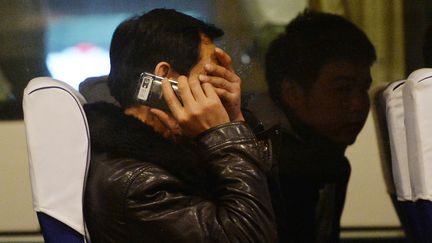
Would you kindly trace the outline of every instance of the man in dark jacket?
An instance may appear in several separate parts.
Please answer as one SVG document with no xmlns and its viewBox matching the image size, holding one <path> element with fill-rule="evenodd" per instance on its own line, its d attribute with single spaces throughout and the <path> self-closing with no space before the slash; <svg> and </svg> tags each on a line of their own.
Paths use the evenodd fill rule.
<svg viewBox="0 0 432 243">
<path fill-rule="evenodd" d="M 350 172 L 350 165 L 344 154 L 347 146 L 353 143 L 365 123 L 369 108 L 368 90 L 371 84 L 370 68 L 376 57 L 374 47 L 362 31 L 344 18 L 330 14 L 305 11 L 286 26 L 285 32 L 271 43 L 266 56 L 266 76 L 270 95 L 274 103 L 284 114 L 286 118 L 282 125 L 283 129 L 279 162 L 280 182 L 284 198 L 282 209 L 285 213 L 285 220 L 279 224 L 281 242 L 335 242 L 339 240 L 340 223 Z"/>
<path fill-rule="evenodd" d="M 118 26 L 113 37 L 110 50 L 111 70 L 108 80 L 111 93 L 119 103 L 121 107 L 106 103 L 96 103 L 85 106 L 90 129 L 92 153 L 84 203 L 85 217 L 92 242 L 276 242 L 276 228 L 265 173 L 271 167 L 266 142 L 257 140 L 252 130 L 245 122 L 240 107 L 240 79 L 232 70 L 229 56 L 213 44 L 213 39 L 220 37 L 223 33 L 220 29 L 174 10 L 157 9 L 125 21 Z M 164 111 L 136 103 L 136 89 L 140 75 L 143 71 L 178 81 L 178 97 L 165 79 L 162 84 L 163 97 L 169 109 Z"/>
</svg>

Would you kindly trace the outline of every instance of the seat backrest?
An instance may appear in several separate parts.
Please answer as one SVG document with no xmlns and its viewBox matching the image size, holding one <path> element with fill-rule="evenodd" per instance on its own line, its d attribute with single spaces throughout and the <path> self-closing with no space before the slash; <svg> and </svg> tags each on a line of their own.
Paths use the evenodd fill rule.
<svg viewBox="0 0 432 243">
<path fill-rule="evenodd" d="M 407 146 L 411 184 L 414 200 L 422 199 L 427 200 L 432 200 L 432 69 L 423 68 L 415 71 L 410 74 L 403 89 L 403 95 L 405 115 L 405 121 L 407 140 Z"/>
<path fill-rule="evenodd" d="M 405 80 L 401 80 L 389 84 L 382 94 L 385 106 L 385 113 L 389 137 L 393 180 L 395 187 L 397 199 L 401 201 L 412 200 L 412 196 L 410 179 L 409 170 L 407 150 L 406 133 L 404 121 L 403 92 L 403 87 L 406 81 Z"/>
<path fill-rule="evenodd" d="M 372 114 L 376 131 L 378 148 L 379 152 L 381 165 L 383 176 L 387 191 L 391 196 L 395 196 L 396 192 L 393 180 L 392 166 L 391 157 L 388 127 L 386 119 L 386 112 L 385 101 L 383 97 L 383 93 L 388 85 L 384 84 L 379 84 L 370 90 Z"/>
<path fill-rule="evenodd" d="M 90 144 L 88 124 L 82 105 L 86 102 L 83 96 L 66 83 L 46 77 L 41 77 L 31 80 L 24 91 L 23 106 L 28 148 L 30 172 L 34 210 L 62 222 L 81 234 L 85 236 L 85 227 L 83 213 L 83 194 L 86 175 L 90 157 Z"/>
</svg>

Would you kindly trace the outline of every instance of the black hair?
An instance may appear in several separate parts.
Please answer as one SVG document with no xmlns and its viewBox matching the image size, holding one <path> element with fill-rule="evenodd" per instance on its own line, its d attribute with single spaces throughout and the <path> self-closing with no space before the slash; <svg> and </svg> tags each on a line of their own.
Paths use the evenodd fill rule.
<svg viewBox="0 0 432 243">
<path fill-rule="evenodd" d="M 135 16 L 122 22 L 116 29 L 113 35 L 110 48 L 110 54 L 111 70 L 108 78 L 108 82 L 111 93 L 117 100 L 122 107 L 126 108 L 135 104 L 133 97 L 139 76 L 143 72 L 152 72 L 157 64 L 162 61 L 168 62 L 175 71 L 183 75 L 188 75 L 192 67 L 199 61 L 200 53 L 201 33 L 212 40 L 220 37 L 224 34 L 221 29 L 185 14 L 178 12 L 173 9 L 155 9 L 139 16 Z"/>
<path fill-rule="evenodd" d="M 284 32 L 271 42 L 266 54 L 266 79 L 270 95 L 274 102 L 279 105 L 281 97 L 281 85 L 283 81 L 289 80 L 296 83 L 306 91 L 313 85 L 317 78 L 320 70 L 322 66 L 332 61 L 343 60 L 372 65 L 376 58 L 374 47 L 363 31 L 344 18 L 338 15 L 305 10 L 301 13 L 287 25 Z"/>
<path fill-rule="evenodd" d="M 423 55 L 425 67 L 427 67 L 431 68 L 432 66 L 432 25 L 430 25 L 427 29 L 424 36 L 423 51 Z"/>
</svg>

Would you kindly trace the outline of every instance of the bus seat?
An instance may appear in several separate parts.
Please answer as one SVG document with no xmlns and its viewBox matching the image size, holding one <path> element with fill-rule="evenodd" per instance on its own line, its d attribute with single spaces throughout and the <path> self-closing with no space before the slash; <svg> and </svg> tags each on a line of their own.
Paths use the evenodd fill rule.
<svg viewBox="0 0 432 243">
<path fill-rule="evenodd" d="M 66 83 L 46 77 L 39 77 L 30 81 L 24 91 L 23 101 L 24 121 L 26 129 L 31 184 L 33 197 L 33 206 L 37 214 L 45 242 L 63 242 L 72 243 L 85 242 L 87 234 L 83 215 L 83 195 L 86 175 L 90 157 L 90 146 L 89 131 L 86 117 L 82 105 L 87 102 L 83 96 Z"/>
</svg>

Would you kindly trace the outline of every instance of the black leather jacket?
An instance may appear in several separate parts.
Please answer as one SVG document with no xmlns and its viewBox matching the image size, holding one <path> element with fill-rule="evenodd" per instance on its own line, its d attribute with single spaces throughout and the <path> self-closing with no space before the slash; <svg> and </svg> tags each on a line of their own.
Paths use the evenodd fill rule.
<svg viewBox="0 0 432 243">
<path fill-rule="evenodd" d="M 228 123 L 206 131 L 193 143 L 179 145 L 164 139 L 135 118 L 124 115 L 122 109 L 106 104 L 92 104 L 85 107 L 90 127 L 92 143 L 92 158 L 86 187 L 84 207 L 86 220 L 92 243 L 125 242 L 193 242 L 257 242 L 264 243 L 277 241 L 275 221 L 265 173 L 269 166 L 269 154 L 265 152 L 265 144 L 259 142 L 245 123 Z"/>
</svg>

